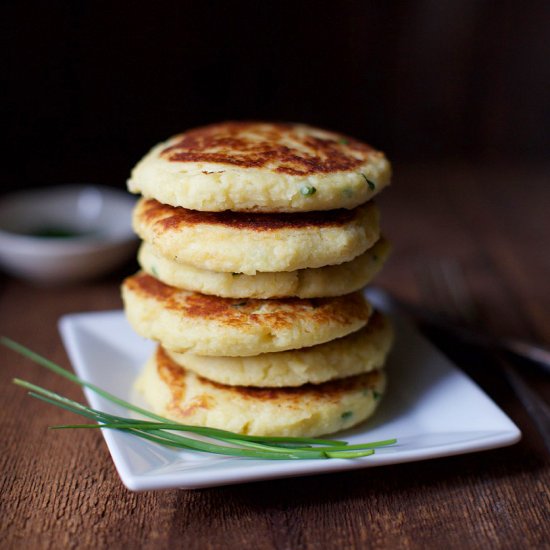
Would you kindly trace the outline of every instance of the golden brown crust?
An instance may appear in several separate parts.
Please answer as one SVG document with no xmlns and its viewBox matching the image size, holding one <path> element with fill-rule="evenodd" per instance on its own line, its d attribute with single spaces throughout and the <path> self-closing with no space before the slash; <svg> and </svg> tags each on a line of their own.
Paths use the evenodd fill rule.
<svg viewBox="0 0 550 550">
<path fill-rule="evenodd" d="M 353 390 L 375 388 L 381 375 L 381 371 L 377 370 L 371 372 L 318 384 L 307 384 L 297 387 L 265 388 L 241 386 L 229 386 L 198 376 L 202 384 L 219 390 L 231 392 L 245 399 L 265 401 L 269 400 L 285 402 L 285 406 L 291 408 L 293 402 L 298 402 L 306 395 L 313 398 L 320 397 L 328 401 L 338 402 L 343 395 Z M 158 346 L 156 350 L 156 362 L 159 375 L 170 389 L 172 395 L 173 403 L 179 403 L 184 392 L 186 369 L 172 360 L 162 347 Z M 202 403 L 195 405 L 207 409 L 211 406 L 206 398 Z"/>
<path fill-rule="evenodd" d="M 359 292 L 339 297 L 307 299 L 290 298 L 269 300 L 224 298 L 185 291 L 166 285 L 147 274 L 141 272 L 126 279 L 124 284 L 128 289 L 145 298 L 154 299 L 162 308 L 181 312 L 185 317 L 214 321 L 227 326 L 236 327 L 253 325 L 257 323 L 268 324 L 273 331 L 284 328 L 292 327 L 300 318 L 305 318 L 317 324 L 323 324 L 327 322 L 346 324 L 353 320 L 359 319 L 368 320 L 372 310 Z M 267 304 L 269 305 L 269 311 L 261 311 Z"/>
<path fill-rule="evenodd" d="M 299 131 L 305 127 L 299 125 L 278 123 L 236 122 L 224 122 L 190 130 L 178 136 L 176 142 L 161 152 L 161 157 L 171 162 L 200 162 L 234 166 L 242 168 L 268 168 L 278 173 L 293 175 L 308 175 L 352 170 L 364 164 L 369 156 L 380 154 L 368 145 L 343 135 L 325 132 L 321 133 Z"/>
<path fill-rule="evenodd" d="M 137 215 L 141 217 L 144 222 L 156 224 L 163 230 L 171 230 L 183 227 L 201 224 L 222 225 L 233 228 L 257 231 L 271 231 L 281 229 L 295 229 L 307 227 L 315 227 L 344 226 L 350 222 L 358 216 L 360 207 L 352 210 L 342 209 L 323 211 L 295 213 L 252 213 L 225 211 L 221 212 L 205 212 L 170 206 L 159 202 L 153 199 L 145 199 L 139 204 Z"/>
<path fill-rule="evenodd" d="M 367 326 L 349 335 L 318 345 L 282 352 L 262 354 L 250 357 L 211 357 L 199 356 L 192 353 L 178 353 L 164 348 L 173 361 L 198 375 L 221 384 L 233 386 L 272 387 L 296 387 L 309 383 L 318 384 L 383 368 L 393 340 L 393 332 L 389 320 L 376 311 L 369 320 Z"/>
</svg>

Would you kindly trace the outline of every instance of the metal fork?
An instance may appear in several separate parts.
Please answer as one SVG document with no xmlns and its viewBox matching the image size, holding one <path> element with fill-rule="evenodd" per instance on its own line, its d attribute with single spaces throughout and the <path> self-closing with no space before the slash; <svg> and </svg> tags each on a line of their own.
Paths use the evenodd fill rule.
<svg viewBox="0 0 550 550">
<path fill-rule="evenodd" d="M 424 300 L 427 304 L 432 304 L 442 317 L 439 321 L 455 323 L 457 332 L 473 343 L 485 347 L 502 351 L 525 360 L 530 364 L 544 372 L 550 375 L 550 350 L 538 344 L 531 342 L 510 338 L 494 337 L 483 328 L 477 305 L 472 297 L 459 264 L 455 260 L 447 259 L 439 259 L 418 263 L 417 274 Z M 477 330 L 471 332 L 472 327 Z"/>
<path fill-rule="evenodd" d="M 480 319 L 478 306 L 470 289 L 460 265 L 455 260 L 447 259 L 439 259 L 431 261 L 419 263 L 416 270 L 416 274 L 423 300 L 429 306 L 448 319 L 470 327 L 476 327 Z M 494 348 L 492 355 L 503 372 L 509 384 L 530 416 L 542 437 L 547 448 L 550 453 L 550 406 L 532 390 L 517 371 L 502 353 Z"/>
</svg>

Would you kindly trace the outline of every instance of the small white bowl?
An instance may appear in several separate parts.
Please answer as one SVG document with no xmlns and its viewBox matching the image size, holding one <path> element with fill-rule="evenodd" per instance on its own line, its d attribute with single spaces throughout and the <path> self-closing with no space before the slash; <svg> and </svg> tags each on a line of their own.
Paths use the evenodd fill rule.
<svg viewBox="0 0 550 550">
<path fill-rule="evenodd" d="M 124 262 L 135 252 L 137 241 L 131 226 L 131 214 L 136 199 L 125 192 L 103 186 L 79 184 L 52 187 L 13 193 L 0 199 L 0 264 L 4 270 L 14 275 L 37 282 L 50 283 L 65 283 L 88 279 L 109 271 Z"/>
</svg>

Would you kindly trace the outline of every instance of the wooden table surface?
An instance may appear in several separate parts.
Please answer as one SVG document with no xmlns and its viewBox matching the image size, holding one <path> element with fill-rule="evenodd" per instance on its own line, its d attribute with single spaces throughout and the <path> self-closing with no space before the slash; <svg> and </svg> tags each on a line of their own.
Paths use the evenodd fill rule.
<svg viewBox="0 0 550 550">
<path fill-rule="evenodd" d="M 74 420 L 71 415 L 26 397 L 24 391 L 9 382 L 17 375 L 81 400 L 81 390 L 4 349 L 0 350 L 1 470 L 0 548 L 252 548 L 256 549 L 337 548 L 550 548 L 549 457 L 533 423 L 497 368 L 478 356 L 457 348 L 446 348 L 524 432 L 522 441 L 512 447 L 434 460 L 320 476 L 277 480 L 195 491 L 174 490 L 132 493 L 121 484 L 100 433 L 93 431 L 46 432 L 47 426 Z M 393 186 L 380 198 L 385 232 L 394 242 L 394 255 L 376 282 L 397 295 L 412 301 L 420 300 L 414 265 L 431 258 L 458 257 L 492 328 L 500 333 L 550 343 L 550 195 L 549 166 L 515 166 L 481 167 L 458 165 L 396 166 Z M 0 281 L 0 332 L 29 346 L 65 366 L 69 365 L 55 323 L 64 313 L 120 308 L 118 284 L 130 267 L 99 281 L 62 288 L 39 288 L 5 276 Z M 549 378 L 527 370 L 525 377 L 548 400 L 550 392 Z"/>
</svg>

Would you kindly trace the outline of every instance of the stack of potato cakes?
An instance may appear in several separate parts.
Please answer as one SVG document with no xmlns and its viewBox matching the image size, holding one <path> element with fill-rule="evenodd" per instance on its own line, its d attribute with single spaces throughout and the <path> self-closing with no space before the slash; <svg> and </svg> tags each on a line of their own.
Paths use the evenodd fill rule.
<svg viewBox="0 0 550 550">
<path fill-rule="evenodd" d="M 143 195 L 134 211 L 134 229 L 143 241 L 138 257 L 142 271 L 123 281 L 123 296 L 128 319 L 138 333 L 159 343 L 136 385 L 155 412 L 176 421 L 258 435 L 314 436 L 331 433 L 354 425 L 371 415 L 386 387 L 383 366 L 393 338 L 388 320 L 370 306 L 359 290 L 377 273 L 389 252 L 388 242 L 380 235 L 379 212 L 371 199 L 389 183 L 390 166 L 383 154 L 351 138 L 304 125 L 242 122 L 228 122 L 191 130 L 153 148 L 133 170 L 128 189 Z"/>
</svg>

